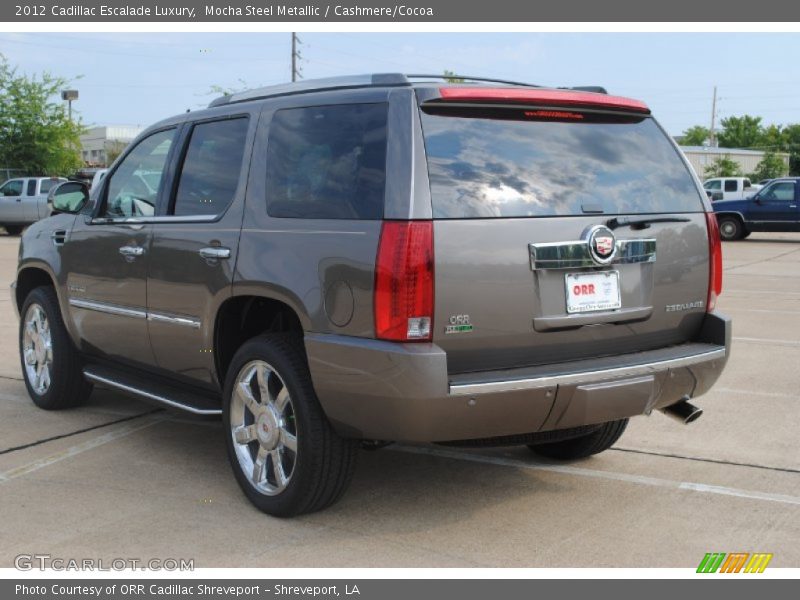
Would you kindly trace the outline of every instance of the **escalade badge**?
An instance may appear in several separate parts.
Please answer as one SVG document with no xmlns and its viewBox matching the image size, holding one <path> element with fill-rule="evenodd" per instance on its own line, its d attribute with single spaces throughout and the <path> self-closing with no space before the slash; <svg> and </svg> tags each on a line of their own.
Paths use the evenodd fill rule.
<svg viewBox="0 0 800 600">
<path fill-rule="evenodd" d="M 612 231 L 604 226 L 596 226 L 589 229 L 587 233 L 587 241 L 592 259 L 598 264 L 605 265 L 610 263 L 614 258 L 617 248 L 616 239 Z"/>
</svg>

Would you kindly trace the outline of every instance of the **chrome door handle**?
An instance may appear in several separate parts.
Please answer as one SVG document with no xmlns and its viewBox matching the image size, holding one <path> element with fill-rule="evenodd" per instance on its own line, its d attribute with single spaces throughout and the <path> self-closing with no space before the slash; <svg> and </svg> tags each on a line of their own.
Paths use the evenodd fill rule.
<svg viewBox="0 0 800 600">
<path fill-rule="evenodd" d="M 119 248 L 119 253 L 126 257 L 135 257 L 142 256 L 146 250 L 142 247 L 138 246 L 124 246 Z"/>
<path fill-rule="evenodd" d="M 200 256 L 206 259 L 226 259 L 230 258 L 231 252 L 230 248 L 222 247 L 204 247 L 199 250 Z"/>
</svg>

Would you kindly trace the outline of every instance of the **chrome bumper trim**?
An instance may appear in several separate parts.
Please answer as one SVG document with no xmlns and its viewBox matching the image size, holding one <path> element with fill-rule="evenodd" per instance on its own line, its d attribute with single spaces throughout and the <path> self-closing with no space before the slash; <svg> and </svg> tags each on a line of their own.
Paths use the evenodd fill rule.
<svg viewBox="0 0 800 600">
<path fill-rule="evenodd" d="M 525 379 L 492 381 L 483 383 L 449 385 L 449 395 L 454 396 L 463 396 L 546 388 L 561 385 L 567 385 L 593 383 L 618 378 L 635 377 L 669 369 L 686 367 L 705 362 L 724 359 L 726 355 L 726 348 L 721 348 L 716 350 L 688 356 L 654 362 L 615 368 Z"/>
</svg>

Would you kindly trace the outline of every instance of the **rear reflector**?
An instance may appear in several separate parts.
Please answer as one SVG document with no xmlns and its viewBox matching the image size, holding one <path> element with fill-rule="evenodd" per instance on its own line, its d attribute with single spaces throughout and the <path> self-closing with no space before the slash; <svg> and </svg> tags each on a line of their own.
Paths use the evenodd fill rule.
<svg viewBox="0 0 800 600">
<path fill-rule="evenodd" d="M 716 215 L 712 212 L 708 212 L 706 215 L 709 245 L 709 276 L 708 293 L 706 307 L 707 312 L 711 312 L 715 309 L 717 300 L 722 292 L 722 252 L 720 235 Z"/>
<path fill-rule="evenodd" d="M 589 92 L 565 90 L 513 88 L 482 88 L 448 87 L 439 89 L 441 99 L 447 101 L 482 102 L 504 102 L 559 106 L 575 106 L 609 108 L 625 110 L 647 114 L 651 113 L 646 104 L 638 100 L 622 97 Z"/>
<path fill-rule="evenodd" d="M 431 341 L 434 303 L 434 286 L 433 225 L 431 221 L 385 221 L 382 226 L 375 271 L 374 309 L 376 338 L 394 341 Z"/>
</svg>

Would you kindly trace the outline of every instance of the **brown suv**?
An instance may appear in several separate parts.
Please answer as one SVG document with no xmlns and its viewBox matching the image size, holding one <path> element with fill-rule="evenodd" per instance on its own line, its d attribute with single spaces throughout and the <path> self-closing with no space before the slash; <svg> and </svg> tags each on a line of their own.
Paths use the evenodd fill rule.
<svg viewBox="0 0 800 600">
<path fill-rule="evenodd" d="M 39 407 L 55 410 L 80 403 L 98 383 L 197 414 L 222 414 L 231 464 L 241 488 L 259 509 L 280 517 L 318 510 L 336 501 L 348 484 L 360 444 L 399 441 L 476 445 L 523 444 L 546 456 L 572 460 L 606 450 L 621 436 L 629 417 L 660 409 L 688 423 L 702 412 L 687 401 L 709 390 L 729 357 L 730 321 L 713 310 L 721 285 L 721 256 L 716 221 L 701 187 L 676 146 L 639 101 L 581 89 L 550 89 L 520 84 L 473 82 L 456 85 L 383 74 L 278 86 L 222 97 L 205 110 L 168 118 L 145 131 L 116 162 L 91 197 L 80 183 L 66 182 L 50 195 L 57 214 L 32 226 L 23 237 L 13 298 L 20 313 L 21 362 L 29 394 Z"/>
</svg>

